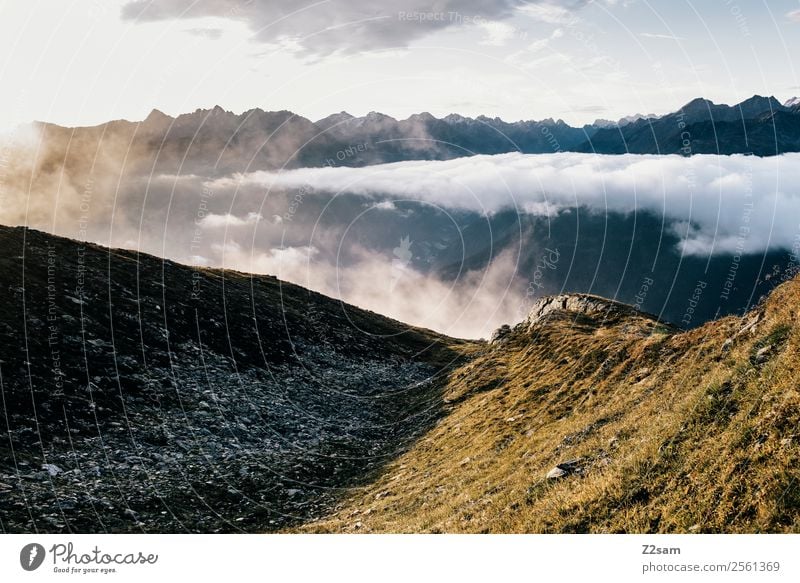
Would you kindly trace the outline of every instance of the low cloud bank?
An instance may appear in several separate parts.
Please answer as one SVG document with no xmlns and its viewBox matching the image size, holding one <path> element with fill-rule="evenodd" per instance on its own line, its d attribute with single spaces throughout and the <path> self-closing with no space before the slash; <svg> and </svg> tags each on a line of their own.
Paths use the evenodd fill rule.
<svg viewBox="0 0 800 583">
<path fill-rule="evenodd" d="M 268 189 L 312 189 L 333 194 L 344 193 L 383 199 L 414 199 L 448 208 L 490 214 L 508 208 L 535 215 L 550 215 L 583 206 L 600 213 L 615 212 L 623 213 L 648 212 L 665 217 L 681 240 L 682 251 L 691 255 L 755 253 L 778 249 L 791 250 L 800 234 L 800 153 L 773 157 L 697 155 L 689 158 L 679 156 L 631 155 L 608 156 L 571 153 L 528 155 L 515 153 L 440 161 L 413 161 L 358 168 L 306 168 L 279 173 L 257 172 L 215 181 L 213 186 L 256 185 Z"/>
<path fill-rule="evenodd" d="M 225 250 L 223 262 L 226 267 L 258 273 L 273 274 L 282 279 L 413 325 L 433 329 L 455 337 L 474 338 L 487 337 L 502 324 L 522 320 L 533 300 L 525 294 L 518 281 L 516 257 L 512 249 L 501 253 L 485 269 L 469 271 L 454 281 L 447 281 L 430 274 L 423 274 L 409 265 L 402 256 L 390 258 L 365 249 L 353 250 L 359 258 L 346 265 L 321 257 L 318 249 L 310 246 L 260 251 L 230 243 Z"/>
</svg>

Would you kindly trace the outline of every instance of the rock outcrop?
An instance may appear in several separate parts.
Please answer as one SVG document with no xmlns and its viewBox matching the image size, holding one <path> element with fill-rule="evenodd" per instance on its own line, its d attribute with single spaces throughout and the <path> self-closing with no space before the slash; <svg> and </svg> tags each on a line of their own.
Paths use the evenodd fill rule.
<svg viewBox="0 0 800 583">
<path fill-rule="evenodd" d="M 563 315 L 569 315 L 589 318 L 599 322 L 613 320 L 626 316 L 638 317 L 655 320 L 654 316 L 644 313 L 629 305 L 589 294 L 574 293 L 543 297 L 534 303 L 525 321 L 525 325 L 529 329 L 545 322 L 554 316 Z"/>
</svg>

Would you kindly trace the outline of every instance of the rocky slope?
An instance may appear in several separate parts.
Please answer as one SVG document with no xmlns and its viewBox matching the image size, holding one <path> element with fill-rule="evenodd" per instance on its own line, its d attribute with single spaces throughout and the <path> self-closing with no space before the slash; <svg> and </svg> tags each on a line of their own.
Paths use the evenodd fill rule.
<svg viewBox="0 0 800 583">
<path fill-rule="evenodd" d="M 365 481 L 440 414 L 439 376 L 471 345 L 392 321 L 271 278 L 214 270 L 198 270 L 127 251 L 110 250 L 21 229 L 1 227 L 0 232 L 0 383 L 2 387 L 0 426 L 0 530 L 7 532 L 153 532 L 271 530 L 323 515 L 341 488 Z"/>
</svg>

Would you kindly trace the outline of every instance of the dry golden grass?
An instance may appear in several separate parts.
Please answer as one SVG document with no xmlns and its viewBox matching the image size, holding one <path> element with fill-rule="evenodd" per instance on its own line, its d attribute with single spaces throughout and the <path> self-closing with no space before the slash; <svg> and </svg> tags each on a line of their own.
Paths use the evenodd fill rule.
<svg viewBox="0 0 800 583">
<path fill-rule="evenodd" d="M 766 303 L 743 318 L 727 318 L 688 332 L 676 333 L 648 319 L 631 315 L 607 323 L 563 313 L 528 331 L 518 327 L 504 344 L 488 346 L 451 374 L 444 389 L 445 415 L 429 432 L 389 465 L 375 482 L 351 492 L 332 516 L 300 528 L 305 532 L 482 532 L 505 533 L 575 532 L 800 532 L 800 417 L 798 317 L 800 313 L 800 281 L 794 280 L 778 288 Z M 583 472 L 556 479 L 545 479 L 548 469 L 569 459 L 580 459 Z M 766 346 L 772 347 L 758 360 L 755 353 Z"/>
</svg>

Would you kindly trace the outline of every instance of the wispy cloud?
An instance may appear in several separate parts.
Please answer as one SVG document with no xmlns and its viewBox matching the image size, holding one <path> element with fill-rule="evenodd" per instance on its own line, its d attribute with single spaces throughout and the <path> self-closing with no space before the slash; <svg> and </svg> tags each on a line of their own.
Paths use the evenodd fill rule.
<svg viewBox="0 0 800 583">
<path fill-rule="evenodd" d="M 683 37 L 670 34 L 654 33 L 642 32 L 638 35 L 644 38 L 659 39 L 669 40 L 676 41 L 683 41 L 687 38 Z"/>
<path fill-rule="evenodd" d="M 522 11 L 525 15 L 537 21 L 546 23 L 563 25 L 575 22 L 574 6 L 566 6 L 562 3 L 552 2 L 542 2 L 540 3 L 532 3 L 524 7 Z"/>
<path fill-rule="evenodd" d="M 479 23 L 479 27 L 483 30 L 485 37 L 481 42 L 482 45 L 491 46 L 504 46 L 518 34 L 516 28 L 506 23 L 495 21 L 488 21 Z"/>
<path fill-rule="evenodd" d="M 560 28 L 555 28 L 549 36 L 535 40 L 526 47 L 510 54 L 505 59 L 507 62 L 512 63 L 516 66 L 529 69 L 554 60 L 566 61 L 570 61 L 570 56 L 562 52 L 552 52 L 546 55 L 541 55 L 545 50 L 551 47 L 552 41 L 564 37 L 564 31 Z"/>
<path fill-rule="evenodd" d="M 787 13 L 786 16 L 789 20 L 795 22 L 800 23 L 800 9 L 796 10 L 794 10 Z"/>
<path fill-rule="evenodd" d="M 222 29 L 216 28 L 193 28 L 183 31 L 190 35 L 205 38 L 211 40 L 215 40 L 220 39 L 223 33 Z"/>
<path fill-rule="evenodd" d="M 250 212 L 244 217 L 240 217 L 230 214 L 216 214 L 212 213 L 205 216 L 199 221 L 199 225 L 209 228 L 230 227 L 234 227 L 257 224 L 262 218 L 261 214 Z"/>
<path fill-rule="evenodd" d="M 599 114 L 604 113 L 608 111 L 608 107 L 599 105 L 586 104 L 584 105 L 576 105 L 571 107 L 570 109 L 577 112 L 586 113 Z"/>
</svg>

